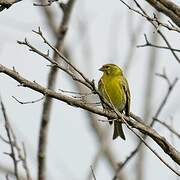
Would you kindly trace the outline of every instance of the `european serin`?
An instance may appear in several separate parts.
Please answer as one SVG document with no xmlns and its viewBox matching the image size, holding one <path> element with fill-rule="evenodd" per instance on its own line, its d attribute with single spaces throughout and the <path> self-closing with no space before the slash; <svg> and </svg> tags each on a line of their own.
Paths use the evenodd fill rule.
<svg viewBox="0 0 180 180">
<path fill-rule="evenodd" d="M 99 70 L 103 72 L 103 74 L 101 78 L 98 83 L 98 89 L 103 98 L 105 98 L 105 99 L 122 113 L 124 112 L 126 116 L 129 116 L 130 110 L 130 93 L 128 83 L 126 79 L 123 74 L 123 72 L 121 68 L 114 64 L 104 64 Z M 125 136 L 122 127 L 122 123 L 118 121 L 114 121 L 114 130 L 113 139 L 115 139 L 119 136 L 123 139 L 125 140 Z M 104 103 L 102 103 L 104 108 L 107 109 L 109 109 L 107 105 L 104 105 Z M 112 124 L 111 120 L 110 123 L 111 124 Z"/>
</svg>

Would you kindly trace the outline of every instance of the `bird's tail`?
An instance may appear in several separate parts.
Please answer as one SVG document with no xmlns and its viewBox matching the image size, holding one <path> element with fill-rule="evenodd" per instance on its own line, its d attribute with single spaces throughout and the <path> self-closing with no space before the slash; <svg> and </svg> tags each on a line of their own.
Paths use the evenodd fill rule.
<svg viewBox="0 0 180 180">
<path fill-rule="evenodd" d="M 119 136 L 123 139 L 125 140 L 125 136 L 122 128 L 122 123 L 117 121 L 114 121 L 114 129 L 113 140 L 117 138 Z"/>
</svg>

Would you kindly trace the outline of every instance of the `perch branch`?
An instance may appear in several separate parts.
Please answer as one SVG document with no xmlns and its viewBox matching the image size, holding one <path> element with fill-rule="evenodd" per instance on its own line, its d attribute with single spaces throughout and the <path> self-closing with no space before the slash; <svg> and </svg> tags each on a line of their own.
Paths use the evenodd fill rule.
<svg viewBox="0 0 180 180">
<path fill-rule="evenodd" d="M 24 87 L 30 88 L 31 89 L 42 94 L 50 97 L 64 102 L 72 106 L 81 108 L 85 110 L 89 111 L 102 116 L 107 117 L 111 119 L 117 119 L 118 117 L 116 113 L 104 111 L 103 109 L 95 107 L 83 102 L 68 96 L 61 94 L 63 93 L 58 93 L 50 89 L 46 88 L 35 82 L 30 81 L 21 76 L 20 75 L 20 74 L 15 71 L 8 68 L 0 64 L 0 73 L 4 73 L 18 82 Z M 180 165 L 180 152 L 168 142 L 168 141 L 152 128 L 144 123 L 142 122 L 146 122 L 141 119 L 141 118 L 137 116 L 132 113 L 130 113 L 131 118 L 126 117 L 122 113 L 121 117 L 125 119 L 128 124 L 133 128 L 138 129 L 141 133 L 145 134 L 154 140 L 170 158 Z"/>
</svg>

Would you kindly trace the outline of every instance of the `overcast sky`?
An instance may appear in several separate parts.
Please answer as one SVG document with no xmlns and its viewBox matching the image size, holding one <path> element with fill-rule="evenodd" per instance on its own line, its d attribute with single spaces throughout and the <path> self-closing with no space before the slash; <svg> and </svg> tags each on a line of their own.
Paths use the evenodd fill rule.
<svg viewBox="0 0 180 180">
<path fill-rule="evenodd" d="M 102 64 L 112 62 L 124 67 L 132 41 L 130 34 L 135 32 L 138 37 L 137 43 L 133 46 L 144 43 L 144 32 L 150 38 L 156 35 L 151 25 L 145 22 L 143 18 L 131 12 L 118 0 L 111 1 L 107 0 L 79 0 L 75 4 L 65 44 L 70 50 L 73 60 L 81 71 L 91 79 L 95 79 L 96 84 L 101 75 L 98 69 Z M 58 179 L 77 180 L 86 179 L 92 163 L 99 149 L 96 137 L 91 127 L 85 111 L 55 100 L 53 104 L 53 110 L 51 116 L 51 122 L 49 132 L 47 158 L 48 179 L 60 180 Z M 33 6 L 33 2 L 25 0 L 16 4 L 9 9 L 0 13 L 0 63 L 10 68 L 15 67 L 18 72 L 29 80 L 33 80 L 45 86 L 47 81 L 47 75 L 49 70 L 48 63 L 43 59 L 31 52 L 25 47 L 17 44 L 16 40 L 23 40 L 26 36 L 29 41 L 44 51 L 48 49 L 39 37 L 32 33 L 32 29 L 38 30 L 39 25 L 47 38 L 53 43 L 54 39 L 50 31 L 42 12 L 42 8 Z M 42 97 L 41 94 L 36 93 L 31 90 L 17 86 L 17 82 L 2 74 L 0 76 L 0 93 L 7 109 L 7 113 L 16 132 L 19 142 L 23 141 L 27 147 L 28 161 L 34 178 L 36 174 L 36 156 L 40 121 L 43 102 L 25 105 L 18 104 L 11 96 L 15 96 L 23 101 L 31 101 Z M 132 96 L 131 111 L 142 117 L 144 105 L 147 69 L 149 58 L 150 48 L 135 48 L 135 52 L 129 70 L 126 74 L 128 78 Z M 112 127 L 105 123 L 99 122 L 99 124 L 108 129 L 109 133 L 107 141 L 117 155 L 117 162 L 124 160 L 134 148 L 138 139 L 125 127 L 126 141 L 119 139 L 112 141 Z M 145 166 L 145 180 L 156 179 L 161 178 L 165 180 L 175 179 L 175 175 L 146 148 Z M 179 93 L 180 83 L 178 82 L 160 116 L 165 121 L 169 123 L 172 116 L 175 129 L 179 130 L 180 126 L 178 122 L 180 115 L 180 95 Z M 180 77 L 179 65 L 169 51 L 163 50 L 158 50 L 158 54 L 155 71 L 159 73 L 165 68 L 171 80 L 176 77 Z M 152 116 L 157 109 L 167 90 L 167 83 L 152 73 L 154 80 L 153 97 L 151 109 Z M 98 180 L 110 180 L 113 176 L 111 169 L 102 156 L 95 173 Z M 72 90 L 76 90 L 72 82 L 68 76 L 61 72 L 59 74 L 56 89 Z M 128 179 L 135 180 L 136 168 L 134 159 L 125 167 L 124 172 Z M 0 141 L 0 163 L 13 164 L 8 156 L 3 154 L 3 152 L 9 152 L 9 147 Z M 180 39 L 177 33 L 164 31 L 172 45 L 177 49 L 180 45 Z M 170 134 L 166 129 L 159 125 L 154 128 L 171 142 Z M 55 9 L 54 14 L 58 25 L 62 14 L 55 3 L 51 7 Z M 164 158 L 174 165 L 158 146 L 149 141 L 153 148 Z M 1 111 L 0 114 L 0 132 L 5 136 L 2 117 Z M 178 139 L 174 138 L 174 145 L 180 150 L 180 144 Z M 141 32 L 136 31 L 138 26 L 144 24 Z M 158 43 L 165 44 L 160 38 Z M 80 28 L 84 34 L 79 33 Z M 142 4 L 145 6 L 150 7 L 148 4 Z"/>
</svg>

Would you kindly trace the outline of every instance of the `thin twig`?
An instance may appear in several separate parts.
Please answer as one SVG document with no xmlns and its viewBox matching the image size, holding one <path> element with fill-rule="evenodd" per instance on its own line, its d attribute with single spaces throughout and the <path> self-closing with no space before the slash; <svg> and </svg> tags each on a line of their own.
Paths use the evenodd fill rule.
<svg viewBox="0 0 180 180">
<path fill-rule="evenodd" d="M 93 169 L 92 165 L 90 166 L 92 174 L 94 180 L 97 180 Z"/>
<path fill-rule="evenodd" d="M 71 91 L 61 89 L 57 89 L 62 92 L 71 94 L 75 94 L 83 96 L 88 96 L 94 94 L 92 92 L 88 93 L 83 93 L 79 92 Z"/>
<path fill-rule="evenodd" d="M 9 144 L 9 141 L 5 139 L 2 135 L 0 135 L 0 139 L 4 142 L 8 144 Z"/>
<path fill-rule="evenodd" d="M 90 170 L 86 179 L 87 180 L 92 180 L 93 174 L 96 175 L 93 173 L 97 167 L 98 165 L 98 163 L 100 159 L 103 154 L 104 149 L 102 148 L 105 148 L 101 146 L 98 150 L 98 152 L 96 153 L 94 158 L 93 159 L 92 163 L 90 167 L 93 167 L 91 168 L 90 169 Z M 91 171 L 93 170 L 93 172 Z"/>
<path fill-rule="evenodd" d="M 164 164 L 171 170 L 176 174 L 179 176 L 180 176 L 180 172 L 179 172 L 172 167 L 170 166 L 172 165 L 168 164 L 164 159 L 163 161 L 163 157 L 162 159 L 160 155 L 158 155 L 158 153 L 149 146 L 146 142 L 143 137 L 142 137 L 138 134 L 126 123 L 127 127 L 142 141 L 140 142 L 143 142 L 146 146 L 147 147 L 149 148 L 151 152 L 153 152 L 154 155 Z"/>
<path fill-rule="evenodd" d="M 180 28 L 178 28 L 174 26 L 172 26 L 172 23 L 170 27 L 168 24 L 167 24 L 160 21 L 159 20 L 155 14 L 153 14 L 153 17 L 151 17 L 143 12 L 143 13 L 134 8 L 133 8 L 128 4 L 124 1 L 123 0 L 119 0 L 127 7 L 128 7 L 129 10 L 131 10 L 136 13 L 147 19 L 149 21 L 153 23 L 156 23 L 157 26 L 161 26 L 166 28 L 171 31 L 174 31 L 180 33 Z M 135 4 L 136 3 L 138 2 L 134 0 Z"/>
<path fill-rule="evenodd" d="M 171 50 L 170 47 L 157 45 L 153 44 L 150 42 L 149 41 L 147 38 L 147 35 L 145 34 L 144 33 L 145 43 L 143 44 L 135 46 L 138 48 L 144 47 L 148 47 L 148 46 L 157 48 L 162 49 L 176 51 L 176 52 L 180 52 L 180 49 L 171 48 Z"/>
<path fill-rule="evenodd" d="M 162 38 L 164 40 L 166 44 L 169 48 L 171 52 L 177 61 L 180 63 L 180 59 L 179 58 L 174 51 L 173 51 L 171 46 L 169 42 L 163 33 L 160 31 L 159 27 L 160 26 L 151 21 L 149 21 L 148 17 L 147 19 L 155 28 L 157 32 Z M 145 11 L 136 0 L 134 0 L 134 1 L 136 5 L 141 11 L 144 15 L 148 16 L 148 15 Z"/>
<path fill-rule="evenodd" d="M 180 172 L 177 171 L 179 170 L 177 170 L 170 166 L 172 165 L 168 164 L 165 160 L 162 160 L 164 159 L 159 156 L 161 155 L 158 155 L 158 153 L 148 145 L 144 138 L 142 137 L 133 130 L 126 122 L 125 120 L 125 124 L 127 125 L 128 129 L 130 129 L 141 141 L 141 143 L 144 143 L 148 149 L 150 149 L 151 152 L 164 164 L 177 175 L 180 176 Z M 118 170 L 113 179 L 114 180 L 118 179 L 117 178 L 117 175 L 119 172 Z M 135 155 L 133 154 L 137 152 L 136 150 L 132 152 L 132 155 Z M 121 168 L 124 166 L 120 165 Z"/>
<path fill-rule="evenodd" d="M 14 174 L 16 178 L 16 180 L 19 180 L 18 164 L 18 159 L 17 161 L 15 151 L 13 144 L 13 141 L 11 135 L 9 124 L 9 122 L 6 112 L 4 105 L 1 98 L 0 97 L 2 111 L 5 123 L 5 127 L 7 135 L 9 142 L 10 147 L 11 149 L 11 153 L 4 153 L 7 154 L 12 158 L 14 166 Z"/>
<path fill-rule="evenodd" d="M 22 161 L 23 167 L 25 171 L 27 179 L 27 180 L 31 180 L 32 179 L 30 175 L 30 171 L 27 165 L 26 155 L 25 151 L 25 147 L 23 143 L 23 145 L 24 155 L 23 155 L 16 139 L 15 132 L 14 134 L 13 128 L 12 128 L 7 116 L 4 105 L 2 101 L 1 99 L 1 105 L 5 121 L 5 127 L 7 132 L 8 129 L 8 135 L 9 133 L 8 137 L 9 141 L 4 141 L 7 143 L 11 146 L 11 150 L 13 147 L 12 153 L 11 151 L 10 157 L 14 158 L 14 160 L 13 158 L 14 164 L 16 160 L 16 167 L 17 165 L 16 170 L 14 166 L 14 169 L 15 173 L 16 171 L 15 176 L 16 174 L 16 179 L 18 180 L 19 177 L 20 180 L 18 169 L 18 162 L 21 161 Z M 17 153 L 19 160 L 16 159 L 15 149 L 17 152 Z M 10 139 L 9 137 L 10 135 Z M 8 154 L 7 152 L 6 154 Z M 15 166 L 15 164 L 13 165 Z M 17 177 L 18 174 L 18 178 Z"/>
<path fill-rule="evenodd" d="M 18 44 L 25 45 L 30 48 L 29 50 L 36 53 L 37 54 L 41 56 L 53 65 L 52 68 L 56 68 L 60 69 L 66 73 L 70 76 L 71 76 L 72 79 L 88 87 L 88 88 L 92 89 L 92 86 L 90 85 L 85 81 L 78 77 L 73 73 L 66 67 L 63 67 L 59 62 L 54 59 L 52 59 L 49 55 L 49 51 L 46 53 L 44 53 L 40 51 L 35 47 L 28 42 L 26 38 L 25 39 L 24 41 L 18 41 L 17 40 Z"/>
<path fill-rule="evenodd" d="M 136 0 L 133 0 L 138 8 L 141 10 L 139 11 L 137 10 L 128 5 L 127 3 L 122 0 L 120 0 L 124 5 L 134 12 L 146 18 L 148 21 L 149 22 L 155 27 L 156 31 L 162 38 L 165 42 L 167 46 L 177 61 L 180 63 L 180 59 L 179 58 L 173 50 L 173 49 L 165 36 L 159 29 L 159 22 L 158 24 L 156 20 L 155 23 L 153 19 L 152 21 L 152 19 L 145 11 Z"/>
<path fill-rule="evenodd" d="M 24 157 L 22 157 L 20 158 L 24 161 L 21 162 L 23 162 L 23 166 L 25 170 L 26 174 L 27 180 L 31 180 L 32 179 L 30 175 L 30 171 L 27 165 L 27 155 L 25 145 L 23 142 L 22 144 Z"/>
<path fill-rule="evenodd" d="M 41 101 L 46 97 L 43 96 L 42 98 L 30 101 L 21 101 L 19 100 L 14 96 L 11 97 L 16 100 L 18 103 L 23 104 L 28 104 L 35 103 Z"/>
<path fill-rule="evenodd" d="M 174 140 L 174 136 L 172 135 L 174 135 L 172 131 L 170 135 L 170 136 L 172 143 L 173 146 L 175 146 Z M 171 128 L 173 128 L 173 118 L 172 117 L 170 118 L 171 124 Z M 179 170 L 179 167 L 175 162 L 174 165 L 177 171 Z M 180 176 L 176 176 L 176 180 L 179 180 Z"/>
<path fill-rule="evenodd" d="M 41 37 L 44 41 L 44 43 L 48 45 L 56 54 L 57 52 L 57 55 L 65 61 L 69 66 L 75 70 L 75 72 L 77 72 L 84 80 L 90 84 L 92 84 L 92 81 L 91 81 L 87 78 L 85 76 L 82 72 L 78 70 L 75 66 L 71 64 L 69 60 L 56 48 L 50 44 L 46 38 L 44 36 L 40 28 L 39 26 L 38 31 L 34 31 L 33 29 L 33 32 L 41 36 Z"/>
</svg>

